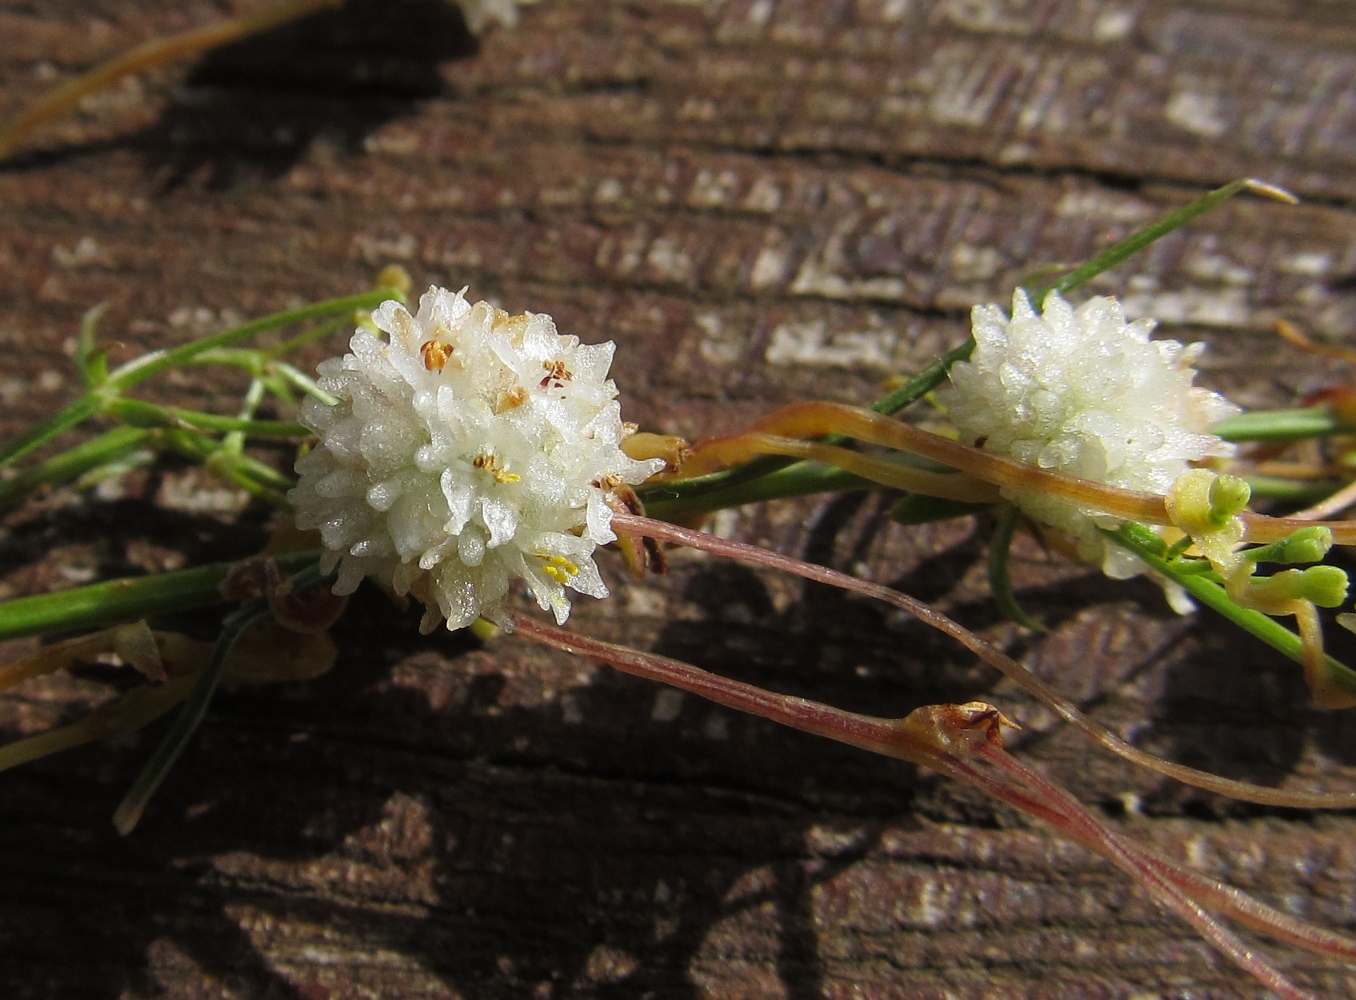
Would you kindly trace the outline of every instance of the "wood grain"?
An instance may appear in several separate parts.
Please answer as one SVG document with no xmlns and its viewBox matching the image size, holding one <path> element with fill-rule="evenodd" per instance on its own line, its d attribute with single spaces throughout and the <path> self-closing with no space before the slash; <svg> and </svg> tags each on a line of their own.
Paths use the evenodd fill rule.
<svg viewBox="0 0 1356 1000">
<path fill-rule="evenodd" d="M 563 330 L 616 341 L 627 418 L 692 437 L 733 428 L 780 402 L 810 396 L 866 401 L 889 373 L 914 370 L 963 337 L 970 304 L 1004 299 L 1037 266 L 1079 260 L 1213 185 L 1250 174 L 1292 187 L 1303 206 L 1239 200 L 1095 283 L 1175 336 L 1211 341 L 1204 379 L 1248 406 L 1277 405 L 1351 372 L 1294 354 L 1271 333 L 1279 316 L 1336 341 L 1356 327 L 1356 7 L 1339 0 L 648 0 L 547 0 L 475 43 L 441 0 L 354 1 L 342 10 L 101 95 L 0 171 L 0 435 L 11 436 L 75 392 L 68 345 L 86 308 L 109 302 L 103 333 L 133 350 L 165 345 L 271 309 L 361 289 L 382 264 L 556 318 Z M 479 649 L 456 637 L 419 639 L 409 618 L 368 593 L 337 629 L 345 654 L 331 676 L 286 689 L 227 692 L 134 836 L 118 839 L 107 818 L 159 734 L 73 753 L 0 776 L 0 992 L 11 997 L 1229 997 L 1260 992 L 1104 865 L 979 797 L 903 766 L 811 740 L 506 639 Z M 857 710 L 902 714 L 918 704 L 985 697 L 1027 722 L 1021 753 L 1122 821 L 1127 832 L 1325 926 L 1356 926 L 1356 819 L 1253 809 L 1173 787 L 1099 756 L 941 639 L 872 606 L 735 567 L 679 555 L 670 580 L 621 585 L 611 603 L 578 606 L 577 627 Z M 1351 717 L 1310 711 L 1298 670 L 1210 621 L 1174 618 L 1148 583 L 1118 585 L 1021 549 L 1022 600 L 1052 631 L 1024 637 L 1005 625 L 983 586 L 983 527 L 882 528 L 882 501 L 853 497 L 768 505 L 721 522 L 739 536 L 898 583 L 989 634 L 1141 746 L 1248 780 L 1349 788 L 1356 774 Z M 168 468 L 95 496 L 46 497 L 7 520 L 0 535 L 0 587 L 5 595 L 249 551 L 263 542 L 263 517 L 184 469 Z M 221 4 L 123 0 L 5 3 L 0 8 L 0 115 L 121 47 L 223 16 Z M 28 733 L 81 713 L 103 688 L 64 679 L 28 687 L 2 704 L 6 730 Z M 1275 948 L 1295 979 L 1332 998 L 1356 990 L 1352 970 Z M 238 385 L 185 376 L 154 387 L 164 399 L 225 408 Z"/>
</svg>

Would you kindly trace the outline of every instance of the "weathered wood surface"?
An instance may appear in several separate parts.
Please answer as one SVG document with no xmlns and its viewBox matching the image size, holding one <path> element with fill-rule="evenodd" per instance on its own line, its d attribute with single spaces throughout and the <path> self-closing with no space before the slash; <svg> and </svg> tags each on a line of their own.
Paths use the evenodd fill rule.
<svg viewBox="0 0 1356 1000">
<path fill-rule="evenodd" d="M 1328 338 L 1350 337 L 1356 318 L 1356 9 L 1342 0 L 736 0 L 702 3 L 548 0 L 474 44 L 439 2 L 353 3 L 345 11 L 101 96 L 0 172 L 0 434 L 10 436 L 74 392 L 67 348 L 84 309 L 108 301 L 104 333 L 137 347 L 163 346 L 235 318 L 358 289 L 387 261 L 518 309 L 546 311 L 584 338 L 615 337 L 627 415 L 648 427 L 699 437 L 805 395 L 864 401 L 887 373 L 914 369 L 962 336 L 969 303 L 1001 299 L 1035 265 L 1078 259 L 1208 187 L 1246 173 L 1289 185 L 1307 200 L 1299 209 L 1250 200 L 1225 207 L 1098 284 L 1177 335 L 1211 340 L 1206 379 L 1248 405 L 1278 404 L 1340 372 L 1295 355 L 1269 332 L 1283 315 Z M 9 997 L 1090 997 L 1255 995 L 1258 991 L 1099 861 L 938 778 L 755 722 L 508 639 L 476 651 L 455 639 L 422 639 L 377 596 L 365 595 L 338 629 L 345 653 L 332 675 L 296 688 L 226 693 L 134 837 L 119 839 L 107 819 L 156 737 L 69 754 L 0 777 L 0 994 Z M 859 601 L 683 556 L 668 581 L 624 586 L 609 604 L 578 607 L 578 628 L 661 650 L 804 695 L 879 713 L 983 696 L 1028 721 L 1020 751 L 1095 805 L 1142 804 L 1124 830 L 1328 926 L 1356 926 L 1356 818 L 1259 811 L 1170 786 L 1097 755 L 945 642 Z M 853 498 L 772 505 L 723 524 L 741 536 L 894 581 L 1005 641 L 1035 669 L 1149 749 L 1250 780 L 1350 787 L 1356 773 L 1352 717 L 1309 711 L 1298 671 L 1211 622 L 1173 618 L 1149 584 L 1116 585 L 1025 552 L 1023 599 L 1053 630 L 1024 639 L 1003 625 L 982 584 L 982 544 L 966 524 L 913 532 L 881 527 L 877 502 Z M 130 482 L 121 499 L 52 498 L 9 520 L 0 539 L 0 587 L 8 594 L 248 550 L 262 539 L 261 517 L 213 512 L 222 496 L 175 470 Z M 215 3 L 7 1 L 0 8 L 0 114 L 120 47 L 222 16 Z M 9 732 L 36 730 L 83 710 L 94 689 L 72 680 L 32 686 L 4 704 Z M 1277 948 L 1283 966 L 1324 996 L 1352 995 L 1356 972 Z M 162 391 L 202 405 L 226 405 L 232 385 L 177 379 Z"/>
</svg>

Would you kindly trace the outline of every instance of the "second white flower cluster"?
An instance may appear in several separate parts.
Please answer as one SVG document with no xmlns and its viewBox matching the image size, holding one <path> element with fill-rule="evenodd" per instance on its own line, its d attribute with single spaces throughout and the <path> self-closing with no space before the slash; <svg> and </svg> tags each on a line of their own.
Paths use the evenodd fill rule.
<svg viewBox="0 0 1356 1000">
<path fill-rule="evenodd" d="M 1076 308 L 1052 292 L 1039 314 L 1020 288 L 1013 296 L 1011 319 L 996 305 L 975 306 L 971 316 L 975 346 L 969 361 L 951 367 L 951 386 L 937 394 L 964 441 L 1050 471 L 1127 489 L 1164 496 L 1192 462 L 1233 455 L 1234 447 L 1210 431 L 1215 424 L 1240 409 L 1216 392 L 1193 386 L 1194 364 L 1206 345 L 1150 339 L 1154 320 L 1127 321 L 1117 300 L 1105 297 L 1092 298 Z M 1116 519 L 1031 490 L 1004 489 L 1003 495 L 1036 521 L 1066 530 L 1077 541 L 1082 558 L 1101 563 L 1109 576 L 1123 577 L 1142 572 L 1143 564 L 1123 550 L 1106 544 L 1097 528 L 1116 526 Z"/>
</svg>

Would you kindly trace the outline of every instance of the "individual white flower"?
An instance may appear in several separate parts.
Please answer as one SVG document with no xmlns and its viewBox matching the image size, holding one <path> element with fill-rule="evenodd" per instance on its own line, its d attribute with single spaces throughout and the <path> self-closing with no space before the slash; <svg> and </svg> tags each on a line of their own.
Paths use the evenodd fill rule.
<svg viewBox="0 0 1356 1000">
<path fill-rule="evenodd" d="M 1191 385 L 1196 372 L 1192 367 L 1205 345 L 1148 339 L 1156 323 L 1145 318 L 1127 324 L 1118 301 L 1104 297 L 1092 299 L 1075 309 L 1055 292 L 1046 297 L 1043 315 L 1037 314 L 1021 288 L 1013 296 L 1011 320 L 995 305 L 976 306 L 971 313 L 976 346 L 969 360 L 951 367 L 951 385 L 937 394 L 965 441 L 1045 469 L 1132 490 L 1165 495 L 1190 462 L 1231 455 L 1234 447 L 1208 431 L 1216 422 L 1240 411 L 1220 394 Z M 1143 565 L 1105 542 L 1096 528 L 1116 526 L 1116 519 L 1030 490 L 1004 489 L 1002 494 L 1035 520 L 1065 530 L 1076 539 L 1082 557 L 1101 562 L 1109 576 L 1134 575 Z"/>
<path fill-rule="evenodd" d="M 612 541 L 610 489 L 643 481 L 663 467 L 662 460 L 633 461 L 619 447 L 628 430 L 621 420 L 616 387 L 607 377 L 615 344 L 582 345 L 576 337 L 559 335 L 550 316 L 529 313 L 513 317 L 483 301 L 471 306 L 461 292 L 431 287 L 413 317 L 398 301 L 386 301 L 372 313 L 373 325 L 390 335 L 388 340 L 360 328 L 350 340 L 351 353 L 320 364 L 318 385 L 338 402 L 307 399 L 300 419 L 320 440 L 296 465 L 300 482 L 289 494 L 299 527 L 321 531 L 325 572 L 340 567 L 335 593 L 350 593 L 369 575 L 425 603 L 424 631 L 445 617 L 449 630 L 466 626 L 483 614 L 503 620 L 502 602 L 513 580 L 521 577 L 542 608 L 563 624 L 571 608 L 564 587 L 599 598 L 608 596 L 593 560 L 594 547 Z"/>
</svg>

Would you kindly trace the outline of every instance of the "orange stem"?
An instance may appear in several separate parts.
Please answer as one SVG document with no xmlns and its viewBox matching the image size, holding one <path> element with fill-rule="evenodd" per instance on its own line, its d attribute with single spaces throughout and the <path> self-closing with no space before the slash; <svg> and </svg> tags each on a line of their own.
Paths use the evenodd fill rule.
<svg viewBox="0 0 1356 1000">
<path fill-rule="evenodd" d="M 750 433 L 714 439 L 695 446 L 682 470 L 685 475 L 702 475 L 759 453 L 759 439 L 766 434 L 805 439 L 841 434 L 869 443 L 921 455 L 1000 487 L 1039 492 L 1081 506 L 1093 508 L 1132 522 L 1163 525 L 1170 523 L 1163 496 L 1114 487 L 1057 473 L 960 443 L 881 414 L 844 404 L 813 400 L 784 407 L 754 426 Z M 1320 521 L 1271 517 L 1246 511 L 1241 516 L 1248 528 L 1247 540 L 1262 543 L 1280 540 L 1299 528 L 1317 525 L 1330 529 L 1337 544 L 1356 545 L 1356 521 Z"/>
</svg>

